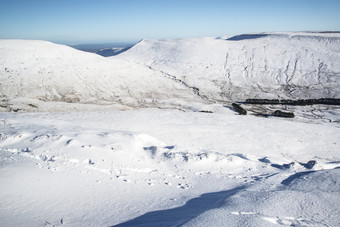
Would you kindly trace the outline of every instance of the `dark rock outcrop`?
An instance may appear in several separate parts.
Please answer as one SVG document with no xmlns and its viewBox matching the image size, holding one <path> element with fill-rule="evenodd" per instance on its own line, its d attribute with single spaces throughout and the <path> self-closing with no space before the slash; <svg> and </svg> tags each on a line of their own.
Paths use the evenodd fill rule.
<svg viewBox="0 0 340 227">
<path fill-rule="evenodd" d="M 290 162 L 292 163 L 282 164 L 283 165 L 275 164 L 271 164 L 272 167 L 277 168 L 283 170 L 285 170 L 291 168 L 293 165 L 294 167 L 294 162 Z"/>
<path fill-rule="evenodd" d="M 271 116 L 280 117 L 289 118 L 293 118 L 295 117 L 294 113 L 290 112 L 286 112 L 279 110 L 274 111 L 271 115 Z"/>
<path fill-rule="evenodd" d="M 232 103 L 232 105 L 233 109 L 241 115 L 246 115 L 247 113 L 247 111 L 238 104 L 234 103 Z"/>
<path fill-rule="evenodd" d="M 321 98 L 319 99 L 306 99 L 292 100 L 282 99 L 284 100 L 274 99 L 246 99 L 245 104 L 253 104 L 272 105 L 297 105 L 301 106 L 308 105 L 314 105 L 318 104 L 329 105 L 340 105 L 340 99 L 330 98 Z"/>
<path fill-rule="evenodd" d="M 315 167 L 316 161 L 315 160 L 311 160 L 306 163 L 299 163 L 307 169 L 313 169 L 314 165 Z"/>
<path fill-rule="evenodd" d="M 198 112 L 205 113 L 214 113 L 212 111 L 208 110 L 201 110 Z"/>
</svg>

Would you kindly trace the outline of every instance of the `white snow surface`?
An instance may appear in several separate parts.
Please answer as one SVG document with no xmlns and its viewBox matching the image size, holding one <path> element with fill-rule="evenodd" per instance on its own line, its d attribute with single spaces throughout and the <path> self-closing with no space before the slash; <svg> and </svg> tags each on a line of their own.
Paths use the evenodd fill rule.
<svg viewBox="0 0 340 227">
<path fill-rule="evenodd" d="M 340 54 L 340 35 L 336 33 L 262 33 L 232 37 L 171 40 L 143 40 L 122 54 L 107 58 L 44 41 L 14 40 L 0 40 L 0 147 L 0 226 L 281 226 L 340 226 L 340 123 L 340 108 L 336 106 L 317 105 L 309 106 L 281 106 L 282 110 L 294 112 L 295 118 L 289 119 L 249 115 L 239 116 L 228 107 L 231 101 L 242 101 L 247 98 L 339 98 Z M 271 112 L 280 107 L 241 105 L 250 112 Z"/>
<path fill-rule="evenodd" d="M 215 113 L 184 112 L 177 110 L 146 109 L 123 111 L 109 111 L 54 113 L 0 113 L 0 131 L 0 220 L 1 226 L 161 226 L 321 226 L 338 226 L 340 222 L 339 204 L 340 200 L 340 143 L 340 123 L 319 120 L 263 118 L 252 116 L 240 116 L 221 106 L 215 105 L 210 107 Z M 315 165 L 309 168 L 307 162 L 315 160 Z"/>
</svg>

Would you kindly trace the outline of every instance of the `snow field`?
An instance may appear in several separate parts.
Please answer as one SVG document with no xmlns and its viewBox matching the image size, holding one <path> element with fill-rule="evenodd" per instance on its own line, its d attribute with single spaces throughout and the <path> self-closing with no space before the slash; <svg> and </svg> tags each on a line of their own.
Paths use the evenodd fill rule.
<svg viewBox="0 0 340 227">
<path fill-rule="evenodd" d="M 308 123 L 281 119 L 272 119 L 237 115 L 228 109 L 214 106 L 218 113 L 183 112 L 176 110 L 145 109 L 129 111 L 110 111 L 59 113 L 2 113 L 0 149 L 1 161 L 1 194 L 0 219 L 6 226 L 39 225 L 67 225 L 107 226 L 127 222 L 123 226 L 133 225 L 139 222 L 146 225 L 176 224 L 192 226 L 222 226 L 226 224 L 250 226 L 254 223 L 260 226 L 300 224 L 310 226 L 334 225 L 339 222 L 336 203 L 339 199 L 339 184 L 336 180 L 340 173 L 336 168 L 340 166 L 339 147 L 338 139 L 340 134 L 338 123 L 312 122 Z M 309 170 L 305 164 L 314 159 L 317 163 Z"/>
</svg>

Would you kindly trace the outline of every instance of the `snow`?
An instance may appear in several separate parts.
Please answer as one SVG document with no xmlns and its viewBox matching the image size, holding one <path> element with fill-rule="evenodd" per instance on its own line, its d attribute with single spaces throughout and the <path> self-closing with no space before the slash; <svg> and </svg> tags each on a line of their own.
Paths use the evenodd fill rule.
<svg viewBox="0 0 340 227">
<path fill-rule="evenodd" d="M 183 112 L 176 110 L 145 109 L 125 111 L 109 111 L 54 113 L 4 113 L 0 115 L 2 127 L 0 144 L 1 170 L 0 219 L 5 226 L 44 225 L 60 225 L 73 226 L 112 226 L 120 223 L 124 226 L 160 226 L 164 225 L 211 226 L 268 226 L 273 223 L 299 224 L 309 226 L 336 225 L 340 222 L 338 204 L 340 199 L 338 178 L 340 174 L 339 139 L 340 132 L 338 123 L 262 118 L 251 116 L 240 116 L 222 106 L 216 107 L 218 113 Z M 307 169 L 303 164 L 315 159 L 316 163 L 312 169 Z M 289 168 L 279 168 L 290 163 Z"/>
<path fill-rule="evenodd" d="M 199 88 L 201 96 L 204 96 L 211 100 L 222 101 L 241 101 L 247 98 L 316 98 L 321 97 L 338 98 L 340 93 L 339 89 L 340 61 L 340 35 L 336 33 L 291 33 L 274 33 L 248 34 L 227 38 L 207 38 L 164 40 L 143 40 L 129 50 L 110 59 L 128 59 L 147 66 L 166 75 L 170 75 L 183 81 L 191 87 Z"/>
<path fill-rule="evenodd" d="M 336 33 L 264 33 L 243 35 L 227 38 L 205 38 L 170 40 L 143 40 L 121 54 L 107 58 L 73 49 L 69 47 L 43 41 L 25 40 L 0 40 L 0 75 L 1 111 L 55 111 L 88 110 L 97 109 L 92 105 L 97 105 L 101 109 L 126 109 L 146 107 L 191 109 L 191 103 L 230 103 L 230 101 L 242 101 L 247 98 L 305 99 L 310 98 L 339 98 L 340 52 L 340 35 Z"/>
<path fill-rule="evenodd" d="M 158 72 L 153 71 L 146 67 L 128 61 L 116 59 L 112 60 L 90 53 L 79 51 L 72 48 L 43 41 L 19 40 L 0 40 L 0 59 L 1 65 L 0 72 L 1 82 L 0 86 L 1 100 L 0 106 L 5 110 L 20 111 L 56 111 L 83 110 L 88 108 L 82 104 L 100 104 L 99 108 L 106 108 L 109 104 L 111 109 L 125 109 L 147 105 L 151 106 L 158 102 L 163 103 L 171 102 L 170 98 L 179 98 L 183 102 L 197 100 L 193 93 L 181 84 L 171 83 Z M 95 109 L 90 105 L 88 109 Z"/>
<path fill-rule="evenodd" d="M 249 98 L 339 98 L 340 49 L 338 33 L 261 33 L 231 37 L 170 40 L 143 40 L 125 52 L 108 58 L 43 41 L 13 40 L 0 40 L 0 128 L 0 226 L 279 226 L 338 226 L 340 222 L 340 182 L 340 124 L 340 108 L 336 106 L 318 105 L 309 106 L 241 105 L 248 111 L 249 115 L 239 115 L 230 108 L 231 101 Z M 295 118 L 260 117 L 253 114 L 273 112 L 278 109 L 294 112 Z"/>
</svg>

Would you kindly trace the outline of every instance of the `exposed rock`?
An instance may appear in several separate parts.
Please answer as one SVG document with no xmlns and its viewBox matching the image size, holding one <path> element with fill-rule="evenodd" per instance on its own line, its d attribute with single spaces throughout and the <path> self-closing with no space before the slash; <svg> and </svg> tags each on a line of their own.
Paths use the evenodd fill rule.
<svg viewBox="0 0 340 227">
<path fill-rule="evenodd" d="M 247 113 L 247 111 L 238 104 L 234 103 L 232 103 L 232 105 L 233 109 L 241 115 L 246 115 Z"/>
<path fill-rule="evenodd" d="M 274 111 L 271 115 L 271 116 L 280 117 L 289 118 L 293 118 L 295 117 L 294 113 L 290 112 L 286 112 L 279 110 Z"/>
<path fill-rule="evenodd" d="M 258 159 L 260 162 L 267 163 L 271 163 L 271 161 L 266 157 Z"/>
<path fill-rule="evenodd" d="M 280 164 L 271 164 L 272 167 L 277 168 L 283 170 L 291 168 L 293 165 L 294 167 L 294 162 L 291 162 L 291 163 L 279 165 Z"/>
<path fill-rule="evenodd" d="M 314 165 L 315 167 L 316 161 L 315 160 L 311 160 L 306 163 L 300 163 L 301 165 L 308 169 L 313 169 Z"/>
<path fill-rule="evenodd" d="M 267 105 L 265 104 L 272 105 L 279 105 L 277 104 L 286 105 L 297 105 L 301 106 L 308 105 L 314 105 L 318 104 L 329 105 L 340 105 L 340 99 L 330 98 L 322 98 L 318 99 L 306 99 L 292 100 L 282 99 L 284 100 L 274 99 L 246 99 L 245 104 L 262 104 Z"/>
</svg>

